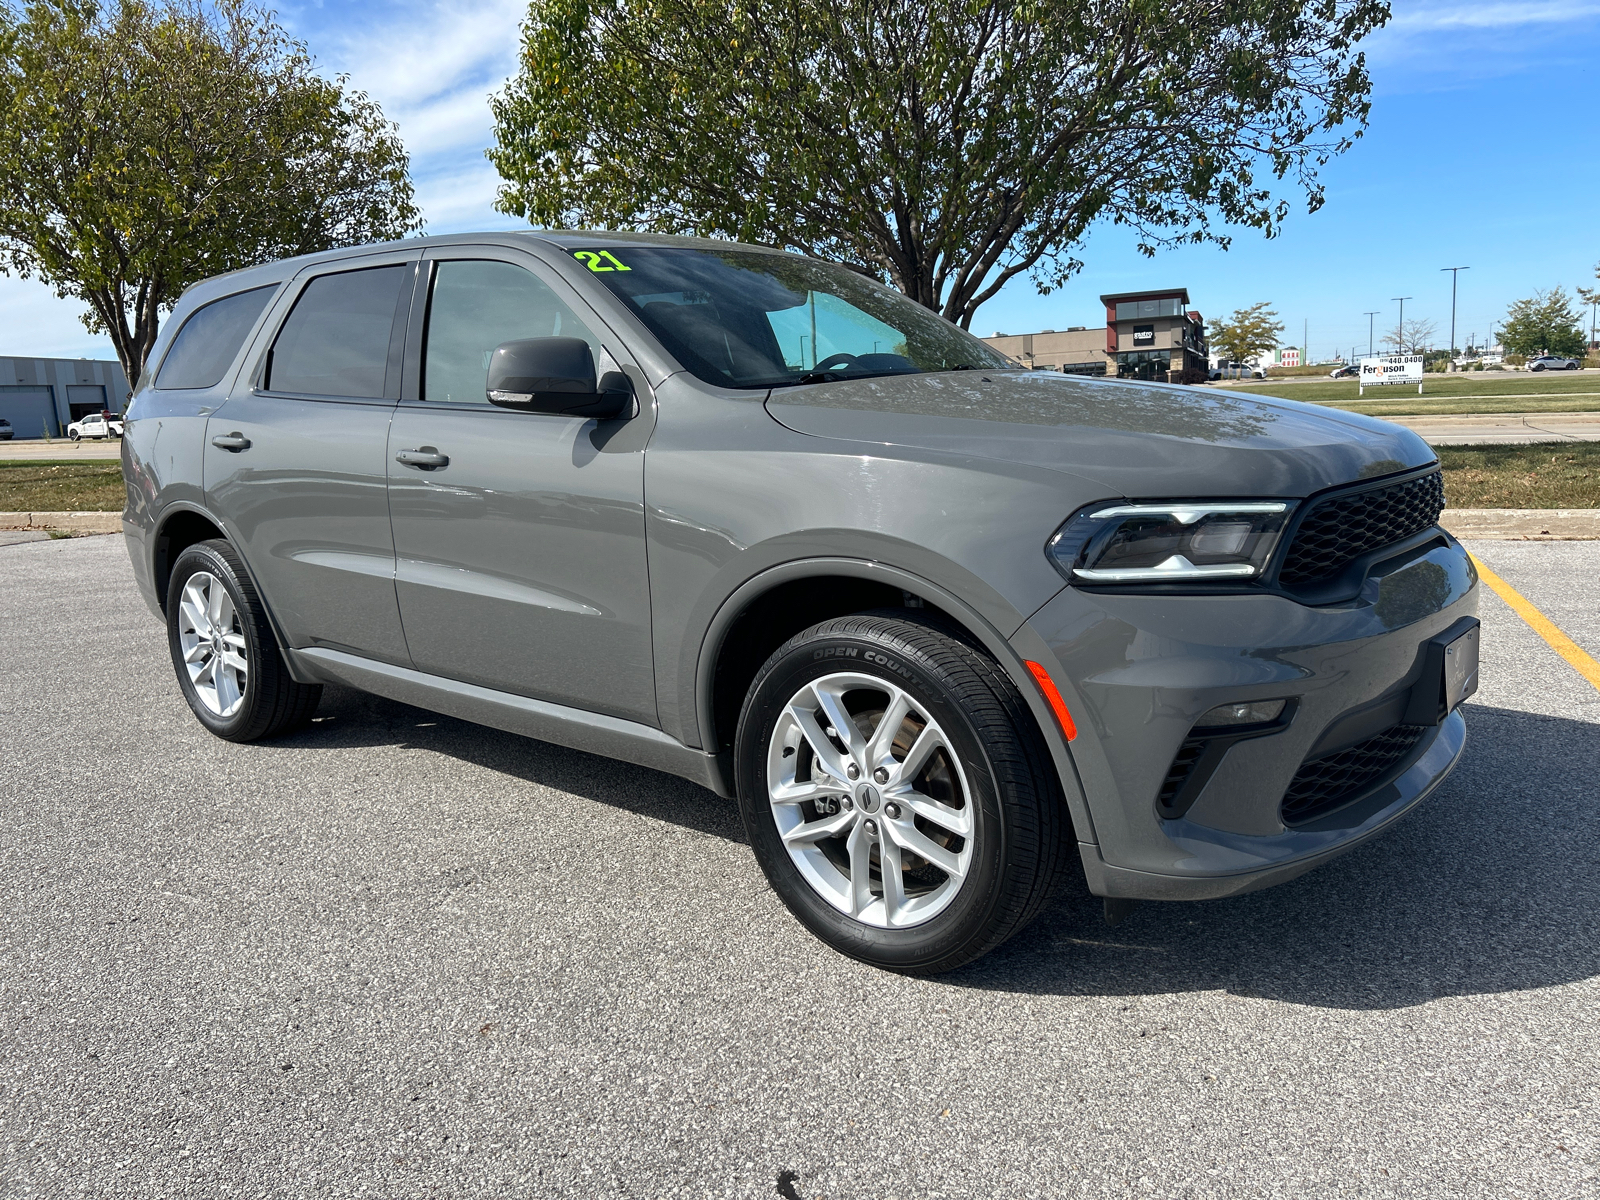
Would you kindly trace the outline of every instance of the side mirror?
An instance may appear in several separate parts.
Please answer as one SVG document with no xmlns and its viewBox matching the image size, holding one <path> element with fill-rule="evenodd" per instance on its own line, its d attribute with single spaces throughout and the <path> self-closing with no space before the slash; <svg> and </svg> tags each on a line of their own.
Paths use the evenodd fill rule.
<svg viewBox="0 0 1600 1200">
<path fill-rule="evenodd" d="M 553 336 L 515 340 L 501 344 L 493 351 L 487 373 L 486 396 L 490 403 L 515 410 L 601 419 L 631 416 L 634 398 L 631 385 L 621 372 L 607 372 L 604 391 L 597 384 L 594 358 L 588 343 L 580 338 Z"/>
</svg>

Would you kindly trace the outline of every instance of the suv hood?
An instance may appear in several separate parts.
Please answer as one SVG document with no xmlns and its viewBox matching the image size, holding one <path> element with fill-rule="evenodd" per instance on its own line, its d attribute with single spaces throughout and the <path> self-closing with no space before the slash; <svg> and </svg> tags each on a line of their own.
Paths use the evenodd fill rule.
<svg viewBox="0 0 1600 1200">
<path fill-rule="evenodd" d="M 894 376 L 776 389 L 768 395 L 767 411 L 786 428 L 813 436 L 951 452 L 1069 472 L 1105 486 L 1107 493 L 1125 497 L 1304 496 L 1322 489 L 1426 465 L 1436 455 L 1415 433 L 1387 422 L 1294 401 L 1194 387 L 1097 380 L 1042 372 L 965 372 Z"/>
</svg>

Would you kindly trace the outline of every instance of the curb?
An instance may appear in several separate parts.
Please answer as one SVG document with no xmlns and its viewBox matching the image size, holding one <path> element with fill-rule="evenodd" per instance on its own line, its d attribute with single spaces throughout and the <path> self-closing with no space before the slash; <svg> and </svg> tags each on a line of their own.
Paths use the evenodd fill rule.
<svg viewBox="0 0 1600 1200">
<path fill-rule="evenodd" d="M 1522 540 L 1550 541 L 1563 540 L 1600 540 L 1600 509 L 1561 510 L 1557 509 L 1446 509 L 1439 521 L 1457 539 Z"/>
<path fill-rule="evenodd" d="M 122 531 L 121 512 L 0 512 L 0 529 L 48 530 L 84 534 L 117 533 Z"/>
</svg>

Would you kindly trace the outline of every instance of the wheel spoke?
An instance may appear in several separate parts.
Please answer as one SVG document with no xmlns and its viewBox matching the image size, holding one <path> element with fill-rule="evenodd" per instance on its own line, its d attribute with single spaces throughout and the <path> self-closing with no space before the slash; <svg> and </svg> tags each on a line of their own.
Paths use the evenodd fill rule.
<svg viewBox="0 0 1600 1200">
<path fill-rule="evenodd" d="M 838 794 L 838 786 L 826 780 L 798 781 L 787 779 L 773 784 L 769 790 L 771 803 L 775 806 L 797 805 L 823 796 Z"/>
<path fill-rule="evenodd" d="M 958 856 L 932 840 L 909 824 L 890 823 L 886 822 L 884 826 L 900 847 L 920 856 L 953 878 L 960 878 L 964 873 Z"/>
<path fill-rule="evenodd" d="M 781 835 L 785 843 L 792 846 L 813 843 L 817 841 L 836 836 L 848 830 L 857 818 L 857 814 L 852 811 L 843 811 L 814 821 L 801 824 Z"/>
<path fill-rule="evenodd" d="M 872 838 L 866 833 L 863 825 L 856 824 L 846 844 L 850 862 L 849 885 L 850 915 L 858 917 L 873 900 L 870 888 L 870 861 Z"/>
<path fill-rule="evenodd" d="M 908 782 L 919 774 L 934 751 L 944 745 L 944 739 L 937 727 L 930 723 L 920 731 L 899 766 L 899 778 Z"/>
<path fill-rule="evenodd" d="M 207 602 L 206 611 L 213 627 L 221 625 L 221 610 L 225 594 L 223 589 L 218 581 L 212 580 L 207 589 Z"/>
<path fill-rule="evenodd" d="M 184 663 L 193 664 L 202 660 L 209 652 L 209 645 L 205 642 L 197 641 L 184 654 Z"/>
<path fill-rule="evenodd" d="M 866 753 L 868 764 L 875 767 L 890 760 L 893 740 L 911 709 L 910 700 L 903 692 L 896 691 L 871 736 Z"/>
<path fill-rule="evenodd" d="M 853 719 L 843 705 L 841 695 L 829 689 L 813 685 L 811 689 L 839 741 L 843 743 L 848 753 L 852 755 L 860 748 L 862 736 Z"/>
<path fill-rule="evenodd" d="M 193 588 L 187 589 L 180 603 L 180 628 L 187 627 L 186 631 L 191 631 L 200 636 L 206 636 L 209 629 L 209 623 L 204 615 L 203 598 L 195 594 Z"/>
<path fill-rule="evenodd" d="M 796 724 L 827 773 L 842 782 L 846 776 L 844 758 L 826 735 L 812 712 L 792 701 L 787 713 Z"/>
<path fill-rule="evenodd" d="M 896 923 L 906 903 L 903 870 L 900 848 L 886 837 L 879 843 L 881 871 L 886 922 L 892 926 Z"/>
<path fill-rule="evenodd" d="M 221 656 L 224 666 L 243 676 L 248 670 L 247 658 L 230 647 L 225 647 Z"/>
<path fill-rule="evenodd" d="M 909 789 L 892 793 L 894 799 L 912 809 L 915 813 L 953 833 L 965 837 L 970 836 L 972 831 L 970 812 L 966 809 L 955 809 L 913 790 Z"/>
</svg>

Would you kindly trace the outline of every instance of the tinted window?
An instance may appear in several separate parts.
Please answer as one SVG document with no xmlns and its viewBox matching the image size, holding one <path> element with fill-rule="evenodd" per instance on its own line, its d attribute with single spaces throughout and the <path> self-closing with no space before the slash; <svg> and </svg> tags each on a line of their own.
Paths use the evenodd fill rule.
<svg viewBox="0 0 1600 1200">
<path fill-rule="evenodd" d="M 267 386 L 272 390 L 318 395 L 377 398 L 383 396 L 391 332 L 399 293 L 410 268 L 405 264 L 319 276 L 304 289 L 274 343 Z"/>
<path fill-rule="evenodd" d="M 509 263 L 490 261 L 449 261 L 437 263 L 430 301 L 424 360 L 423 400 L 486 403 L 486 378 L 490 358 L 494 348 L 506 341 L 554 335 L 584 338 L 598 355 L 599 341 L 543 281 L 524 268 Z"/>
<path fill-rule="evenodd" d="M 630 306 L 670 352 L 699 378 L 725 386 L 762 388 L 826 380 L 972 368 L 1012 369 L 1012 361 L 926 308 L 853 271 L 796 256 L 750 252 L 628 247 L 614 251 L 584 250 L 572 252 L 605 286 Z"/>
<path fill-rule="evenodd" d="M 245 338 L 278 285 L 270 285 L 225 297 L 200 307 L 184 322 L 163 361 L 154 386 L 158 389 L 196 389 L 216 386 L 234 360 Z"/>
</svg>

